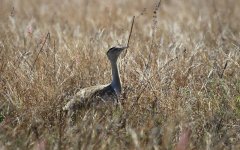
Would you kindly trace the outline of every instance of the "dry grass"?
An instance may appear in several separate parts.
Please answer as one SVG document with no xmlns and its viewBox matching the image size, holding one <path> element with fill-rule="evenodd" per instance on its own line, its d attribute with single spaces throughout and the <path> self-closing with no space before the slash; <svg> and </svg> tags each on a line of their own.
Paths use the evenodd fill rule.
<svg viewBox="0 0 240 150">
<path fill-rule="evenodd" d="M 157 1 L 140 0 L 136 1 L 122 0 L 115 1 L 79 0 L 62 1 L 54 0 L 50 1 L 46 0 L 37 1 L 31 0 L 0 0 L 0 149 L 127 149 L 212 149 L 240 149 L 240 25 L 240 0 L 181 0 L 162 0 L 160 7 Z M 135 23 L 128 51 L 125 57 L 120 59 L 121 75 L 124 90 L 123 97 L 123 108 L 110 106 L 100 109 L 92 108 L 78 112 L 76 126 L 70 128 L 67 124 L 67 119 L 61 108 L 66 102 L 64 97 L 71 94 L 74 90 L 92 85 L 109 83 L 111 77 L 110 66 L 105 55 L 106 49 L 119 44 L 126 44 L 130 28 L 131 20 L 135 14 Z"/>
</svg>

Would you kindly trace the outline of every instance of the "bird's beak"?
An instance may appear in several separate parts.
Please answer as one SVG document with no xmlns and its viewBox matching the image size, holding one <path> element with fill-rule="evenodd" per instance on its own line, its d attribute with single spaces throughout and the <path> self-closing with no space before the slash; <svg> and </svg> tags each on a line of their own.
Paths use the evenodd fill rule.
<svg viewBox="0 0 240 150">
<path fill-rule="evenodd" d="M 128 48 L 128 46 L 124 47 L 121 47 L 122 52 L 123 50 Z"/>
</svg>

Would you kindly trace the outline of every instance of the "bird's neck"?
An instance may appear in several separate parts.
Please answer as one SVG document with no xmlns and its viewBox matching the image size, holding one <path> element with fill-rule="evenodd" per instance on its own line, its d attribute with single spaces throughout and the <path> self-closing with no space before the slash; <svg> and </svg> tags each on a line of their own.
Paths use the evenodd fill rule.
<svg viewBox="0 0 240 150">
<path fill-rule="evenodd" d="M 122 94 L 121 93 L 121 83 L 118 70 L 117 61 L 111 61 L 112 73 L 112 81 L 111 85 L 117 94 L 118 95 Z"/>
</svg>

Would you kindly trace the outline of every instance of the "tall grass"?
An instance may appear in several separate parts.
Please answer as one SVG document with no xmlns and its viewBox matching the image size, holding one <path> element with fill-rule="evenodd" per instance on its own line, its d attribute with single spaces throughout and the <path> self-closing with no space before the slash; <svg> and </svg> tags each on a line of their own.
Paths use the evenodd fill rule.
<svg viewBox="0 0 240 150">
<path fill-rule="evenodd" d="M 144 0 L 132 1 L 122 0 L 116 1 L 78 0 L 64 1 L 54 0 L 50 1 L 18 0 L 13 1 L 1 0 L 0 5 L 0 149 L 143 149 L 240 149 L 240 40 L 240 14 L 240 1 L 232 0 L 186 0 L 150 1 Z M 129 48 L 124 58 L 120 58 L 121 76 L 123 83 L 123 107 L 107 106 L 100 109 L 94 108 L 78 111 L 75 127 L 68 127 L 67 118 L 61 108 L 66 102 L 67 97 L 81 88 L 93 85 L 109 83 L 111 79 L 110 65 L 105 54 L 108 48 L 119 44 L 126 45 L 127 43 L 132 16 L 136 16 Z"/>
</svg>

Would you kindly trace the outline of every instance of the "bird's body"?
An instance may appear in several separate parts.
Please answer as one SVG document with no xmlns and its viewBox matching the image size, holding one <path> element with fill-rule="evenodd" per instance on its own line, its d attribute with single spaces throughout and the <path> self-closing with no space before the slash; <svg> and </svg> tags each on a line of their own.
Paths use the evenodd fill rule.
<svg viewBox="0 0 240 150">
<path fill-rule="evenodd" d="M 93 86 L 82 89 L 74 95 L 64 108 L 64 110 L 70 111 L 74 111 L 78 109 L 83 107 L 87 108 L 92 106 L 96 106 L 100 104 L 101 103 L 116 103 L 117 101 L 117 96 L 114 90 L 111 86 L 112 85 L 95 85 L 97 86 Z"/>
<path fill-rule="evenodd" d="M 96 106 L 102 103 L 106 104 L 107 103 L 117 103 L 119 97 L 121 93 L 121 83 L 118 71 L 117 62 L 117 60 L 120 54 L 126 47 L 118 48 L 114 47 L 110 49 L 109 49 L 107 53 L 108 58 L 110 61 L 112 69 L 112 81 L 110 84 L 93 86 L 82 89 L 74 95 L 71 99 L 65 106 L 63 109 L 72 112 L 82 107 L 87 107 Z"/>
</svg>

